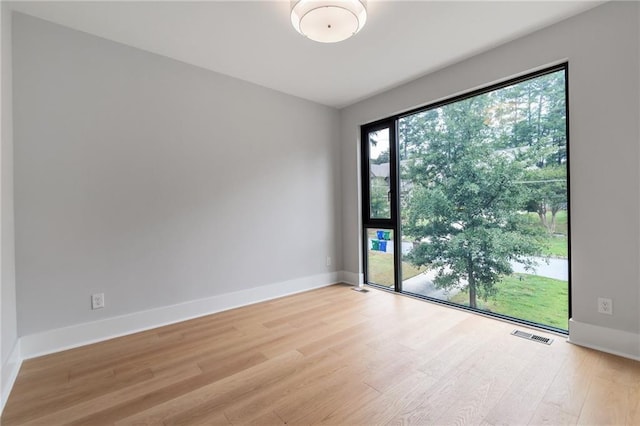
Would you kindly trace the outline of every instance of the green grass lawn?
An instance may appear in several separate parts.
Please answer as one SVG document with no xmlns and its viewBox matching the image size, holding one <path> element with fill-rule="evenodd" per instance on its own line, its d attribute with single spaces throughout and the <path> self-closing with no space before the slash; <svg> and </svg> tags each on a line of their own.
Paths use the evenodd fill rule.
<svg viewBox="0 0 640 426">
<path fill-rule="evenodd" d="M 369 251 L 368 264 L 368 281 L 378 284 L 392 287 L 394 282 L 393 275 L 393 254 L 383 252 Z M 413 277 L 425 270 L 425 268 L 418 268 L 406 262 L 402 262 L 402 274 L 403 280 Z"/>
<path fill-rule="evenodd" d="M 545 253 L 547 255 L 558 258 L 568 258 L 568 218 L 567 211 L 559 211 L 556 216 L 556 230 L 555 235 L 549 235 L 546 242 L 547 246 Z M 530 225 L 543 227 L 536 213 L 527 213 L 527 220 Z M 551 222 L 551 213 L 547 213 L 547 220 Z"/>
<path fill-rule="evenodd" d="M 561 211 L 559 211 L 556 216 L 556 232 L 559 233 L 566 235 L 568 234 L 568 212 L 565 210 Z M 551 214 L 549 212 L 548 216 L 550 220 L 550 218 Z"/>
<path fill-rule="evenodd" d="M 568 258 L 568 240 L 566 236 L 550 236 L 547 240 L 547 252 L 545 253 L 553 257 L 560 258 Z"/>
<path fill-rule="evenodd" d="M 556 215 L 556 227 L 555 234 L 562 234 L 566 236 L 568 233 L 568 215 L 566 210 L 561 210 Z M 527 221 L 532 224 L 536 224 L 542 226 L 540 219 L 537 213 L 530 212 L 526 214 L 528 218 Z M 546 214 L 548 223 L 550 223 L 552 216 L 550 212 Z"/>
<path fill-rule="evenodd" d="M 485 310 L 567 330 L 568 326 L 568 282 L 527 274 L 516 274 L 507 277 L 497 284 L 497 295 L 487 301 L 478 300 L 479 308 Z M 451 297 L 450 301 L 456 303 L 468 306 L 468 293 L 463 292 Z"/>
</svg>

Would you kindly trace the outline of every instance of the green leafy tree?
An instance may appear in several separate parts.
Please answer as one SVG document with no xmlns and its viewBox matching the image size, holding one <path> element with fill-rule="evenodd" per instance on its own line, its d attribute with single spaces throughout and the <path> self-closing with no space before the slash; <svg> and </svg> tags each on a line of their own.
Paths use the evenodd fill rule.
<svg viewBox="0 0 640 426">
<path fill-rule="evenodd" d="M 485 94 L 401 118 L 398 126 L 401 179 L 401 206 L 403 234 L 414 241 L 414 248 L 407 257 L 415 264 L 436 270 L 435 286 L 442 289 L 457 287 L 469 290 L 469 306 L 476 307 L 478 296 L 485 299 L 496 293 L 496 283 L 512 272 L 511 263 L 516 261 L 532 269 L 534 265 L 533 257 L 542 255 L 548 237 L 545 228 L 554 233 L 556 213 L 566 207 L 566 112 L 564 71 L 551 73 Z M 538 212 L 545 227 L 532 227 L 527 222 L 526 210 Z M 552 222 L 546 223 L 549 210 Z"/>
<path fill-rule="evenodd" d="M 382 152 L 377 156 L 377 157 L 370 160 L 371 164 L 375 164 L 379 165 L 382 164 L 386 164 L 390 162 L 389 152 L 390 151 L 386 150 Z"/>
<path fill-rule="evenodd" d="M 390 217 L 390 205 L 388 197 L 388 185 L 384 184 L 384 179 L 380 178 L 375 178 L 371 180 L 370 194 L 370 198 L 371 217 L 376 218 L 386 218 Z"/>
<path fill-rule="evenodd" d="M 518 159 L 516 154 L 501 152 L 499 142 L 487 118 L 487 111 L 494 106 L 494 101 L 487 94 L 437 108 L 428 125 L 423 124 L 422 143 L 414 146 L 413 153 L 402 168 L 404 177 L 413 184 L 404 198 L 403 232 L 417 241 L 408 257 L 416 266 L 424 265 L 437 271 L 434 283 L 436 287 L 446 289 L 465 286 L 469 294 L 469 305 L 477 308 L 477 297 L 486 298 L 496 293 L 495 285 L 504 275 L 512 273 L 511 262 L 517 261 L 531 268 L 534 264 L 531 257 L 541 255 L 544 247 L 540 229 L 527 226 L 522 210 L 530 194 L 522 184 L 529 164 Z M 404 122 L 407 127 L 422 125 L 418 122 Z"/>
</svg>

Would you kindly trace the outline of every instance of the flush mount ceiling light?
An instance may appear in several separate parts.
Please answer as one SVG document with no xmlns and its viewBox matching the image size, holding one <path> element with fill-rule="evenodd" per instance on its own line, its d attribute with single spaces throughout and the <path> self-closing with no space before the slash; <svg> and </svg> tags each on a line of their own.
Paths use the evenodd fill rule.
<svg viewBox="0 0 640 426">
<path fill-rule="evenodd" d="M 291 19 L 294 28 L 301 34 L 315 41 L 326 43 L 332 43 L 342 41 L 352 36 L 362 29 L 366 21 L 366 0 L 292 0 Z"/>
</svg>

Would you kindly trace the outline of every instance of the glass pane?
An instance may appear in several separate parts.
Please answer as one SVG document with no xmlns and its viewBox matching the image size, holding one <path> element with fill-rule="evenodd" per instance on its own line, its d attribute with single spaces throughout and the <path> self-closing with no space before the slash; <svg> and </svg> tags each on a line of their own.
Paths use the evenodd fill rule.
<svg viewBox="0 0 640 426">
<path fill-rule="evenodd" d="M 373 228 L 368 228 L 367 233 L 367 282 L 391 288 L 394 288 L 394 240 L 393 231 L 389 229 Z"/>
<path fill-rule="evenodd" d="M 390 152 L 389 129 L 385 128 L 374 132 L 370 132 L 368 136 L 369 142 L 369 165 L 370 211 L 370 218 L 379 219 L 389 219 L 391 210 L 390 205 Z"/>
<path fill-rule="evenodd" d="M 406 291 L 566 330 L 568 325 L 568 230 L 565 72 L 561 70 L 477 96 L 401 118 L 398 123 L 400 170 L 402 244 L 410 247 L 403 251 L 403 260 L 421 272 L 411 277 L 403 275 L 402 289 Z"/>
</svg>

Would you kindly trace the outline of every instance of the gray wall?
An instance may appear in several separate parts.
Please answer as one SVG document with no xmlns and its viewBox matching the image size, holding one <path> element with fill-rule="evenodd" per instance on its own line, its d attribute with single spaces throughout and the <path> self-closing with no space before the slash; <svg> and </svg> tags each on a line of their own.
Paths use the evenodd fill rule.
<svg viewBox="0 0 640 426">
<path fill-rule="evenodd" d="M 569 59 L 570 111 L 572 266 L 573 319 L 586 323 L 636 333 L 640 330 L 639 321 L 639 197 L 639 69 L 638 4 L 634 2 L 616 2 L 604 5 L 560 23 L 394 89 L 342 110 L 341 121 L 343 187 L 343 230 L 344 270 L 361 273 L 358 192 L 358 126 L 362 124 L 520 74 Z M 596 301 L 599 296 L 613 298 L 614 316 L 597 314 Z"/>
<path fill-rule="evenodd" d="M 337 270 L 341 267 L 340 215 L 339 116 L 336 110 L 23 15 L 14 14 L 14 70 L 16 254 L 19 335 L 27 334 Z M 90 311 L 90 294 L 104 291 L 107 308 Z M 332 267 L 325 267 L 326 255 L 334 259 Z"/>
<path fill-rule="evenodd" d="M 5 368 L 10 354 L 17 342 L 16 290 L 13 209 L 13 134 L 12 111 L 12 76 L 11 13 L 5 4 L 1 4 L 1 74 L 2 78 L 0 91 L 2 102 L 1 108 L 0 183 L 0 281 L 0 318 L 1 323 L 0 336 L 0 365 Z M 10 370 L 2 367 L 1 380 L 2 388 L 6 384 Z"/>
</svg>

